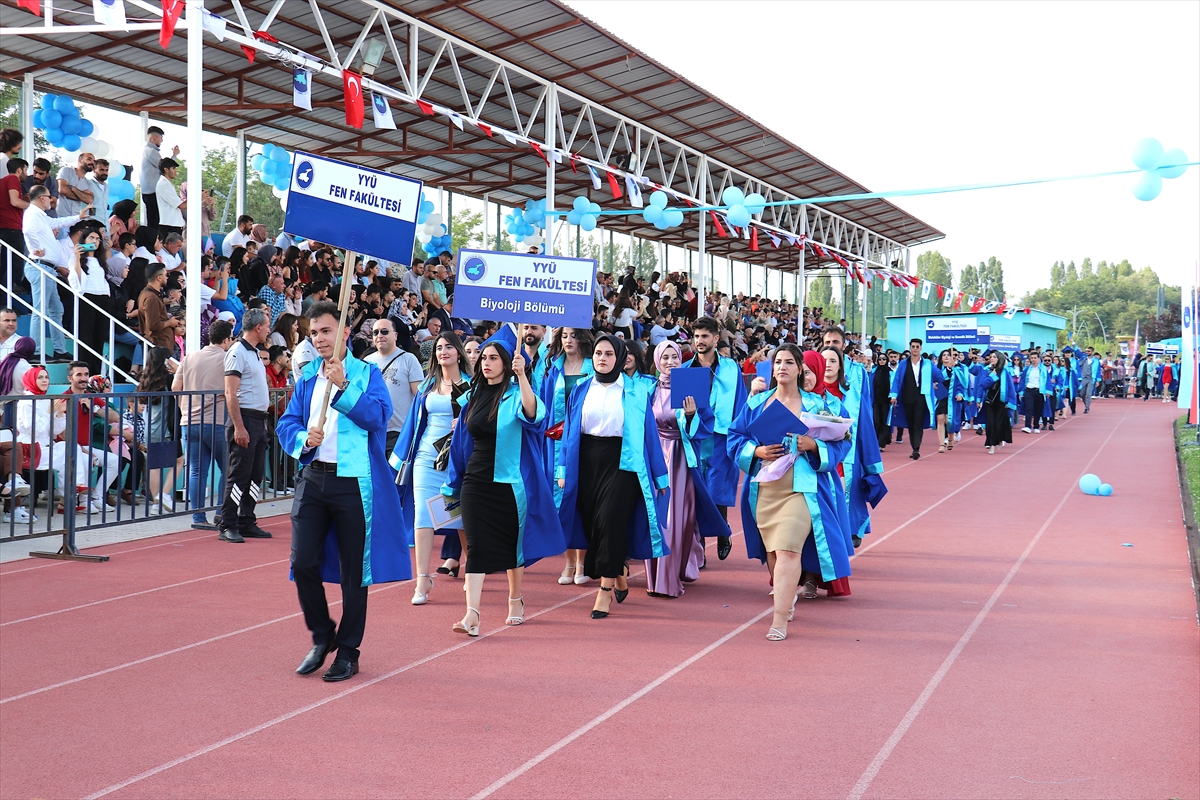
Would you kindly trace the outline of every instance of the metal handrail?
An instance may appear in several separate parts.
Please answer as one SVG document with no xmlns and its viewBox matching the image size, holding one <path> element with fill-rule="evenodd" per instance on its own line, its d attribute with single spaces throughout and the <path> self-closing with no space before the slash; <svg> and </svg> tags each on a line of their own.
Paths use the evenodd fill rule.
<svg viewBox="0 0 1200 800">
<path fill-rule="evenodd" d="M 29 309 L 31 315 L 36 315 L 39 328 L 38 348 L 42 365 L 46 364 L 45 341 L 46 326 L 56 329 L 72 340 L 75 359 L 79 354 L 80 341 L 77 332 L 67 330 L 64 326 L 51 320 L 46 316 L 44 291 L 41 300 L 41 309 L 36 309 L 13 291 L 13 270 L 14 256 L 34 267 L 53 283 L 70 291 L 74 299 L 74 320 L 78 320 L 79 305 L 81 300 L 103 315 L 109 322 L 109 357 L 105 358 L 103 351 L 98 351 L 89 343 L 83 341 L 83 347 L 98 358 L 102 364 L 107 365 L 110 375 L 116 373 L 129 382 L 136 383 L 137 378 L 121 369 L 115 364 L 115 340 L 116 326 L 120 326 L 124 331 L 135 337 L 147 352 L 155 345 L 138 332 L 87 298 L 77 293 L 56 274 L 47 274 L 41 265 L 13 248 L 6 242 L 0 239 L 0 255 L 6 255 L 5 261 L 7 273 L 7 291 L 11 299 Z"/>
</svg>

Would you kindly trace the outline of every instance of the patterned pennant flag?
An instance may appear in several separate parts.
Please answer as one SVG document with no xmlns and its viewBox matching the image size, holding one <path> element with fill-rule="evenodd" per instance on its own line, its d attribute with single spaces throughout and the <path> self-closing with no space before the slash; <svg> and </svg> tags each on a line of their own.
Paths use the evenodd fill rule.
<svg viewBox="0 0 1200 800">
<path fill-rule="evenodd" d="M 815 254 L 820 258 L 825 258 L 826 254 L 824 250 L 816 243 L 812 241 L 811 245 Z"/>
<path fill-rule="evenodd" d="M 311 111 L 311 72 L 303 68 L 295 68 L 293 71 L 293 102 L 294 106 Z"/>
<path fill-rule="evenodd" d="M 23 8 L 36 15 L 41 17 L 41 7 L 40 0 L 16 0 L 16 7 Z"/>
<path fill-rule="evenodd" d="M 1002 302 L 998 306 L 995 310 L 995 313 L 998 315 L 1004 314 L 1007 308 L 1007 304 Z"/>
<path fill-rule="evenodd" d="M 97 24 L 119 27 L 127 26 L 124 4 L 123 0 L 93 0 L 93 11 L 95 20 Z"/>
<path fill-rule="evenodd" d="M 759 251 L 758 234 L 758 228 L 751 225 L 750 232 L 750 247 L 751 251 Z"/>
<path fill-rule="evenodd" d="M 361 76 L 349 70 L 343 70 L 343 79 L 345 118 L 345 125 L 361 130 L 365 115 L 361 81 Z"/>
<path fill-rule="evenodd" d="M 423 115 L 431 116 L 434 115 L 434 109 L 431 103 L 417 98 L 415 101 Z"/>
<path fill-rule="evenodd" d="M 594 190 L 599 191 L 601 188 L 602 182 L 599 174 L 590 164 L 587 167 L 591 181 Z"/>
<path fill-rule="evenodd" d="M 774 248 L 779 249 L 781 243 L 781 239 L 779 237 L 768 231 L 768 235 L 772 242 Z"/>
<path fill-rule="evenodd" d="M 628 193 L 628 200 L 631 206 L 638 208 L 642 208 L 644 204 L 643 202 L 641 189 L 639 181 L 635 180 L 633 176 L 626 176 L 625 181 L 626 189 Z"/>
<path fill-rule="evenodd" d="M 225 18 L 204 8 L 202 19 L 202 25 L 205 30 L 210 32 L 216 38 L 220 41 L 224 42 L 227 26 L 227 22 Z"/>
<path fill-rule="evenodd" d="M 838 253 L 831 251 L 830 250 L 830 254 L 837 263 L 844 267 L 848 267 L 849 265 L 848 261 Z"/>
<path fill-rule="evenodd" d="M 392 112 L 385 96 L 381 94 L 373 93 L 372 99 L 373 122 L 376 129 L 387 129 L 396 130 L 396 125 L 393 118 Z"/>
<path fill-rule="evenodd" d="M 932 283 L 926 280 L 922 282 L 921 295 L 922 299 L 928 300 L 932 289 Z"/>
<path fill-rule="evenodd" d="M 474 123 L 487 137 L 492 138 L 492 128 L 485 123 L 478 121 Z"/>
<path fill-rule="evenodd" d="M 714 211 L 709 212 L 718 235 L 723 238 L 727 238 L 728 234 L 722 225 L 718 214 Z"/>
<path fill-rule="evenodd" d="M 1013 319 L 1018 311 L 1017 307 L 1012 307 L 1007 310 L 1004 315 L 1005 319 Z"/>
<path fill-rule="evenodd" d="M 954 294 L 949 291 L 944 291 L 943 294 L 942 304 L 944 308 L 949 308 L 953 305 L 954 301 Z"/>
<path fill-rule="evenodd" d="M 447 115 L 450 120 L 460 131 L 464 130 L 464 121 L 459 113 L 452 111 L 448 111 Z"/>
<path fill-rule="evenodd" d="M 999 305 L 999 301 L 988 301 L 983 304 L 981 311 L 984 313 L 992 313 Z"/>
</svg>

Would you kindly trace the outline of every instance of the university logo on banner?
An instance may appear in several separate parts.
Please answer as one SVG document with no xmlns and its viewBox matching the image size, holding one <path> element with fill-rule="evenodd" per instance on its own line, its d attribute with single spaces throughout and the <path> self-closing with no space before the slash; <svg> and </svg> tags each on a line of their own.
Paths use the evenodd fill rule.
<svg viewBox="0 0 1200 800">
<path fill-rule="evenodd" d="M 385 96 L 377 93 L 372 93 L 372 100 L 373 123 L 376 129 L 387 129 L 396 130 L 396 125 L 394 121 L 392 112 Z"/>
<path fill-rule="evenodd" d="M 293 71 L 293 105 L 300 108 L 311 111 L 311 72 L 303 68 L 295 68 Z"/>
</svg>

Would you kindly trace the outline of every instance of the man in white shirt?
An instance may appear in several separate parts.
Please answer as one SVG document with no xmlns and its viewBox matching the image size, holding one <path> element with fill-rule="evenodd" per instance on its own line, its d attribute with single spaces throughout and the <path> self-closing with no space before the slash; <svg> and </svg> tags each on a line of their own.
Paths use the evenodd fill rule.
<svg viewBox="0 0 1200 800">
<path fill-rule="evenodd" d="M 386 318 L 375 320 L 372 327 L 373 342 L 377 352 L 365 356 L 364 360 L 377 366 L 382 372 L 392 403 L 392 414 L 388 422 L 386 441 L 386 452 L 391 453 L 394 449 L 423 376 L 421 365 L 414 355 L 398 348 L 396 330 L 392 321 Z"/>
<path fill-rule="evenodd" d="M 104 238 L 108 239 L 108 230 L 109 208 L 107 179 L 109 175 L 109 161 L 105 159 L 97 159 L 94 163 L 94 168 L 92 174 L 91 184 L 93 197 L 92 205 L 97 209 L 96 220 L 104 230 Z"/>
<path fill-rule="evenodd" d="M 167 234 L 162 238 L 163 248 L 158 251 L 159 260 L 164 264 L 169 272 L 180 269 L 183 264 L 181 253 L 184 243 L 183 237 L 178 233 L 173 232 Z"/>
<path fill-rule="evenodd" d="M 254 224 L 254 219 L 250 216 L 244 214 L 238 217 L 235 229 L 225 236 L 222 243 L 222 254 L 227 258 L 231 257 L 233 251 L 236 247 L 243 246 L 251 237 L 251 231 Z"/>
<path fill-rule="evenodd" d="M 160 223 L 156 198 L 157 187 L 160 176 L 159 166 L 162 159 L 160 149 L 165 131 L 155 125 L 147 128 L 147 140 L 143 150 L 139 172 L 139 181 L 143 206 L 145 209 L 147 225 L 156 229 Z M 176 145 L 172 152 L 172 158 L 178 157 L 180 150 Z"/>
<path fill-rule="evenodd" d="M 0 361 L 12 353 L 18 338 L 16 334 L 17 324 L 17 315 L 15 311 L 9 308 L 2 308 L 0 312 Z"/>
<path fill-rule="evenodd" d="M 64 310 L 55 284 L 48 277 L 57 276 L 66 279 L 70 261 L 64 256 L 64 248 L 58 238 L 56 231 L 68 229 L 80 220 L 79 216 L 51 218 L 46 214 L 51 202 L 50 190 L 44 186 L 33 186 L 29 192 L 29 205 L 25 210 L 22 222 L 27 251 L 33 263 L 24 264 L 25 276 L 31 286 L 34 318 L 40 316 L 43 302 L 47 318 L 61 326 Z M 59 326 L 48 326 L 55 354 L 46 361 L 65 362 L 72 360 L 66 349 L 65 338 Z M 35 348 L 40 352 L 41 343 L 35 334 Z M 92 209 L 88 206 L 83 211 Z"/>
<path fill-rule="evenodd" d="M 82 210 L 94 202 L 93 182 L 89 176 L 95 165 L 94 156 L 90 153 L 79 153 L 76 167 L 64 166 L 57 176 L 60 196 L 58 207 L 59 216 L 81 215 Z"/>
<path fill-rule="evenodd" d="M 172 232 L 181 234 L 185 223 L 184 214 L 187 205 L 186 201 L 182 200 L 173 183 L 178 173 L 178 163 L 171 158 L 165 158 L 160 162 L 159 169 L 161 175 L 158 181 L 155 192 L 158 209 L 159 221 L 158 229 L 160 236 L 164 236 Z"/>
</svg>

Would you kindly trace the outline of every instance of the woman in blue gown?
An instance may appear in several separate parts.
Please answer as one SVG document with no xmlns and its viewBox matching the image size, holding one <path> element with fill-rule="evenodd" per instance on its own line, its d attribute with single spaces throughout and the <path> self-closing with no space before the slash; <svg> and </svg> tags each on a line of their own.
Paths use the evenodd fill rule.
<svg viewBox="0 0 1200 800">
<path fill-rule="evenodd" d="M 545 407 L 532 388 L 511 327 L 505 326 L 497 335 L 483 344 L 468 398 L 453 433 L 447 482 L 442 495 L 459 500 L 467 543 L 465 568 L 466 614 L 452 629 L 470 636 L 479 635 L 481 595 L 485 574 L 506 571 L 509 589 L 507 625 L 520 625 L 525 621 L 522 588 L 524 566 L 541 558 L 563 553 L 565 543 L 541 457 L 545 426 Z"/>
<path fill-rule="evenodd" d="M 613 597 L 620 603 L 628 596 L 627 559 L 658 559 L 671 552 L 664 542 L 662 524 L 668 514 L 664 495 L 670 483 L 658 436 L 649 387 L 643 380 L 625 375 L 626 343 L 612 334 L 599 335 L 593 350 L 594 376 L 582 380 L 571 395 L 564 432 L 561 462 L 555 476 L 564 490 L 559 512 L 563 530 L 569 541 L 587 541 L 586 574 L 601 581 L 591 616 L 601 620 L 609 615 Z"/>
<path fill-rule="evenodd" d="M 760 441 L 751 429 L 772 403 L 780 403 L 798 418 L 802 411 L 817 413 L 826 410 L 835 415 L 845 416 L 841 402 L 823 392 L 824 360 L 814 350 L 803 354 L 795 345 L 785 344 L 776 349 L 772 359 L 772 380 L 769 390 L 752 396 L 735 420 L 728 437 L 729 452 L 745 475 L 740 506 L 748 556 L 766 562 L 773 553 L 774 614 L 767 638 L 775 642 L 785 639 L 803 569 L 821 576 L 822 581 L 831 582 L 850 575 L 850 538 L 844 531 L 849 522 L 837 466 L 849 450 L 849 441 L 824 442 L 805 435 L 788 435 L 786 444 L 781 441 Z"/>
<path fill-rule="evenodd" d="M 989 367 L 979 378 L 977 386 L 977 394 L 981 408 L 986 420 L 985 433 L 985 446 L 989 454 L 994 454 L 996 447 L 1012 442 L 1011 413 L 1016 410 L 1018 395 L 1009 371 L 1006 366 L 1007 358 L 1003 352 L 993 351 L 988 356 Z"/>
<path fill-rule="evenodd" d="M 439 452 L 444 446 L 445 437 L 450 436 L 460 410 L 460 403 L 472 373 L 467 354 L 457 334 L 452 331 L 443 331 L 434 339 L 433 352 L 425 379 L 420 385 L 390 459 L 392 466 L 397 470 L 402 511 L 402 524 L 410 544 L 414 547 L 417 580 L 412 601 L 413 605 L 425 605 L 435 582 L 430 567 L 435 527 L 429 508 L 430 501 L 441 503 L 441 488 L 447 478 L 447 467 L 438 468 Z M 456 536 L 462 527 L 461 518 L 441 524 L 448 536 Z M 409 468 L 402 468 L 407 461 Z"/>
</svg>

